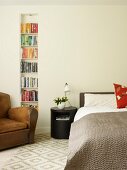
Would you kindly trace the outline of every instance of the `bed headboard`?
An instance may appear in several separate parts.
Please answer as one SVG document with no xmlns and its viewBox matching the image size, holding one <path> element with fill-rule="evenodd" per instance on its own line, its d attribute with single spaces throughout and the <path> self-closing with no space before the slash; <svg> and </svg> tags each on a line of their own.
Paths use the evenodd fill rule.
<svg viewBox="0 0 127 170">
<path fill-rule="evenodd" d="M 80 102 L 80 107 L 83 107 L 85 102 L 84 94 L 89 94 L 87 93 L 92 94 L 114 94 L 114 92 L 81 92 L 80 95 L 80 100 L 79 98 Z"/>
</svg>

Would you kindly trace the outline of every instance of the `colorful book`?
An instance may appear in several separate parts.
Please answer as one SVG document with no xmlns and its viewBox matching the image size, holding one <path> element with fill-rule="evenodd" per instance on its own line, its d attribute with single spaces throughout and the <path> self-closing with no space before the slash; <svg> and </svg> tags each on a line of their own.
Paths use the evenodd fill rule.
<svg viewBox="0 0 127 170">
<path fill-rule="evenodd" d="M 34 48 L 34 58 L 38 58 L 38 48 Z"/>
<path fill-rule="evenodd" d="M 34 48 L 29 48 L 29 54 L 28 58 L 34 58 Z"/>
<path fill-rule="evenodd" d="M 21 33 L 26 33 L 26 24 L 22 23 L 21 26 Z"/>
<path fill-rule="evenodd" d="M 28 58 L 28 49 L 27 48 L 23 48 L 22 53 L 22 58 Z"/>
<path fill-rule="evenodd" d="M 31 24 L 30 23 L 26 23 L 26 33 L 31 33 Z"/>
<path fill-rule="evenodd" d="M 36 23 L 22 23 L 21 26 L 21 33 L 38 33 L 38 24 Z"/>
</svg>

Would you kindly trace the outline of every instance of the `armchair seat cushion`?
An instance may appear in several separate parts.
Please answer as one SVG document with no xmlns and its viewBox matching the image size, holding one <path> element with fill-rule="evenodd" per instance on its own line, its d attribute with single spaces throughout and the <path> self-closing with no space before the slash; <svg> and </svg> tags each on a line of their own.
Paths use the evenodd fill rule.
<svg viewBox="0 0 127 170">
<path fill-rule="evenodd" d="M 0 121 L 0 133 L 4 133 L 8 132 L 15 131 L 23 129 L 26 129 L 27 127 L 27 123 L 25 123 L 13 120 L 6 118 L 1 118 Z"/>
</svg>

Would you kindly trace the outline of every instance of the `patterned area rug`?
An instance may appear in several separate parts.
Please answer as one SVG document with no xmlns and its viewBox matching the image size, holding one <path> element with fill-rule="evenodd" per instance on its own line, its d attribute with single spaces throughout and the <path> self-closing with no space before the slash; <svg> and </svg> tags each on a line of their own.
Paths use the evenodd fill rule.
<svg viewBox="0 0 127 170">
<path fill-rule="evenodd" d="M 35 143 L 30 145 L 26 145 L 21 147 L 19 147 L 19 151 L 10 159 L 8 163 L 6 163 L 2 170 L 64 170 L 65 164 L 66 164 L 66 160 L 68 145 L 68 140 L 59 140 L 51 138 L 47 135 L 46 135 L 38 134 L 35 139 Z"/>
</svg>

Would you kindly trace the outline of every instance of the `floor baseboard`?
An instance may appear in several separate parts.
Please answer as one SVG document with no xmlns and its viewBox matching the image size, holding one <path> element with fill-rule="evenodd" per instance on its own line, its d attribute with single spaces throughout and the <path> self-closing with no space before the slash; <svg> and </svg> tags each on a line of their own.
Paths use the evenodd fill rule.
<svg viewBox="0 0 127 170">
<path fill-rule="evenodd" d="M 36 130 L 35 134 L 48 133 L 50 133 L 50 127 L 38 127 L 37 129 L 36 127 Z"/>
</svg>

